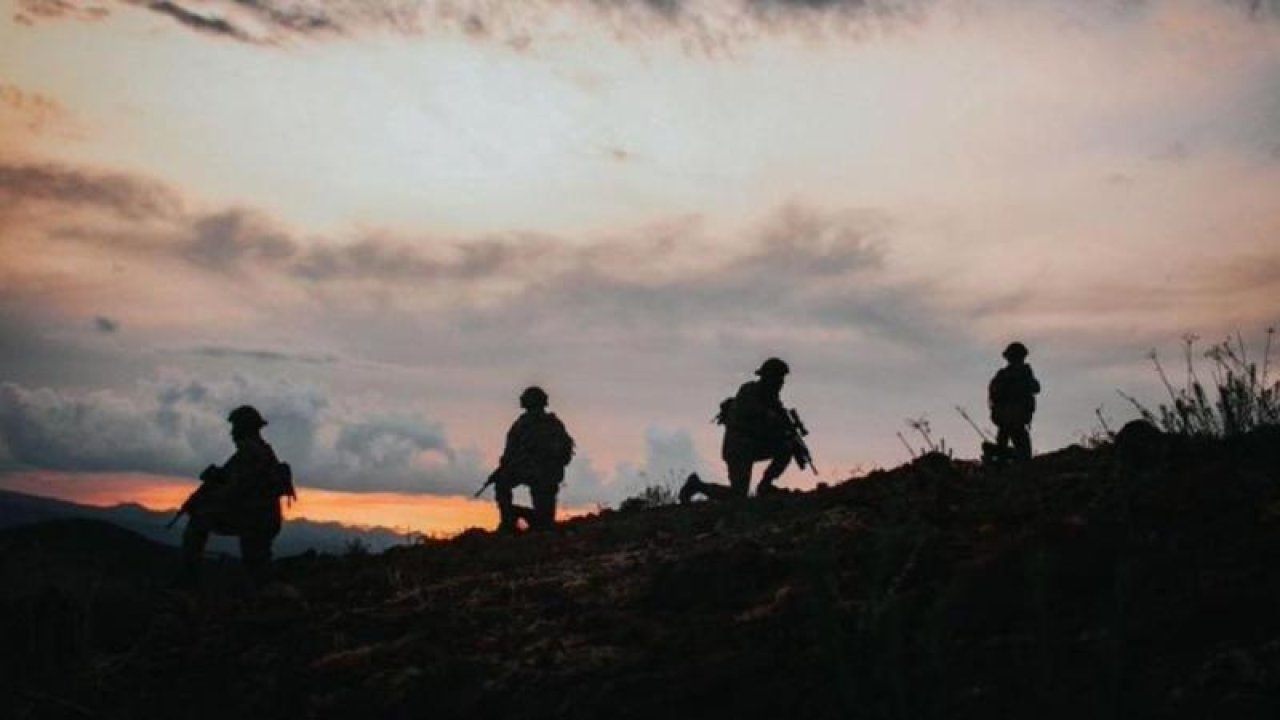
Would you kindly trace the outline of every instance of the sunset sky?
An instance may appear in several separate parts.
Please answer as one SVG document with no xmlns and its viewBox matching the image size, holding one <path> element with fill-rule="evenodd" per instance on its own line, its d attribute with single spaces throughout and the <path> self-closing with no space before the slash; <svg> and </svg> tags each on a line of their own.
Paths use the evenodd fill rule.
<svg viewBox="0 0 1280 720">
<path fill-rule="evenodd" d="M 1118 424 L 1135 415 L 1115 391 L 1160 399 L 1146 351 L 1156 347 L 1174 368 L 1184 333 L 1213 341 L 1237 331 L 1257 344 L 1280 317 L 1280 0 L 341 0 L 0 1 L 0 487 L 102 503 L 133 500 L 170 507 L 202 468 L 231 454 L 225 413 L 252 402 L 271 422 L 265 434 L 305 488 L 295 515 L 441 531 L 494 521 L 489 505 L 466 500 L 492 468 L 524 385 L 541 384 L 580 445 L 561 497 L 574 508 L 616 503 L 650 481 L 674 482 L 692 469 L 723 480 L 715 409 L 769 355 L 792 365 L 783 399 L 805 414 L 821 479 L 792 469 L 782 482 L 795 488 L 910 459 L 895 434 L 923 415 L 961 456 L 974 456 L 978 439 L 953 409 L 961 404 L 985 422 L 985 388 L 1008 341 L 1022 339 L 1044 387 L 1032 435 L 1039 451 L 1065 446 L 1093 428 L 1098 406 Z"/>
</svg>

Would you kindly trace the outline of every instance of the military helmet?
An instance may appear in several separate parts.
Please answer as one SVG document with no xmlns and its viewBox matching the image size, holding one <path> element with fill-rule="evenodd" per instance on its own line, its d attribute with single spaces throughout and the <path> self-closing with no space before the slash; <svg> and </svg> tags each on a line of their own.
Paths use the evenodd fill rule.
<svg viewBox="0 0 1280 720">
<path fill-rule="evenodd" d="M 1009 344 L 1001 355 L 1006 359 L 1011 360 L 1016 359 L 1021 360 L 1026 358 L 1030 354 L 1027 348 L 1023 343 L 1015 341 Z"/>
<path fill-rule="evenodd" d="M 549 401 L 547 393 L 541 388 L 537 386 L 530 386 L 521 393 L 519 400 L 521 407 L 526 409 L 546 407 Z"/>
<path fill-rule="evenodd" d="M 782 377 L 789 373 L 789 366 L 782 360 L 776 357 L 770 357 L 762 363 L 759 369 L 755 370 L 756 375 L 762 377 Z"/>
<path fill-rule="evenodd" d="M 227 419 L 234 428 L 242 428 L 254 430 L 260 429 L 268 424 L 256 408 L 248 405 L 242 405 L 231 411 Z"/>
</svg>

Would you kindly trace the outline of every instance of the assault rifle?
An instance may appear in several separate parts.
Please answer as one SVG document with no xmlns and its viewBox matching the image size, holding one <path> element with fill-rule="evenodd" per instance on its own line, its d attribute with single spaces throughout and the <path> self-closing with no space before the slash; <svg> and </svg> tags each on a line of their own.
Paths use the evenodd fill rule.
<svg viewBox="0 0 1280 720">
<path fill-rule="evenodd" d="M 787 411 L 791 426 L 791 440 L 793 447 L 793 456 L 801 470 L 810 469 L 815 475 L 819 474 L 807 445 L 803 438 L 808 435 L 809 431 L 794 408 Z"/>
<path fill-rule="evenodd" d="M 474 493 L 473 497 L 478 498 L 492 485 L 495 483 L 502 473 L 502 468 L 500 467 L 493 471 L 479 489 Z"/>
</svg>

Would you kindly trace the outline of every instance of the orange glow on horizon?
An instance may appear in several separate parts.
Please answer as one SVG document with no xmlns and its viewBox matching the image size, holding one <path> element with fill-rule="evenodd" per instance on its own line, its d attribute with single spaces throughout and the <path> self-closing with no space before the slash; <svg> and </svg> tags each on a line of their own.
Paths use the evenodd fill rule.
<svg viewBox="0 0 1280 720">
<path fill-rule="evenodd" d="M 493 528 L 497 522 L 496 509 L 491 499 L 385 492 L 357 493 L 299 487 L 299 502 L 285 508 L 285 518 L 338 523 L 355 527 L 381 527 L 404 532 L 414 532 L 436 537 L 452 535 L 472 527 Z M 98 507 L 134 503 L 155 511 L 174 511 L 195 487 L 195 482 L 171 477 L 138 473 L 77 473 L 35 471 L 0 477 L 0 489 Z M 560 508 L 560 518 L 583 514 L 582 509 Z"/>
</svg>

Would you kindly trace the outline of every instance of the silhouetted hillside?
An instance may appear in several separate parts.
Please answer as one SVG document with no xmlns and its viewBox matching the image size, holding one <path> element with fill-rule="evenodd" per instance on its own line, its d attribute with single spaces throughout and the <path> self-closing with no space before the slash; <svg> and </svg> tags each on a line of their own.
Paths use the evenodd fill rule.
<svg viewBox="0 0 1280 720">
<path fill-rule="evenodd" d="M 718 505 L 676 506 L 576 519 L 543 536 L 503 537 L 480 531 L 369 557 L 298 557 L 279 564 L 283 585 L 255 597 L 207 592 L 197 599 L 158 594 L 146 599 L 150 622 L 124 647 L 85 646 L 45 653 L 57 672 L 25 672 L 27 691 L 10 695 L 19 715 L 124 717 L 647 718 L 657 717 L 810 718 L 1275 718 L 1280 714 L 1280 444 L 1273 430 L 1228 442 L 1188 441 L 1145 435 L 1127 437 L 1117 448 L 1068 448 L 998 473 L 936 454 L 824 490 Z"/>
</svg>

